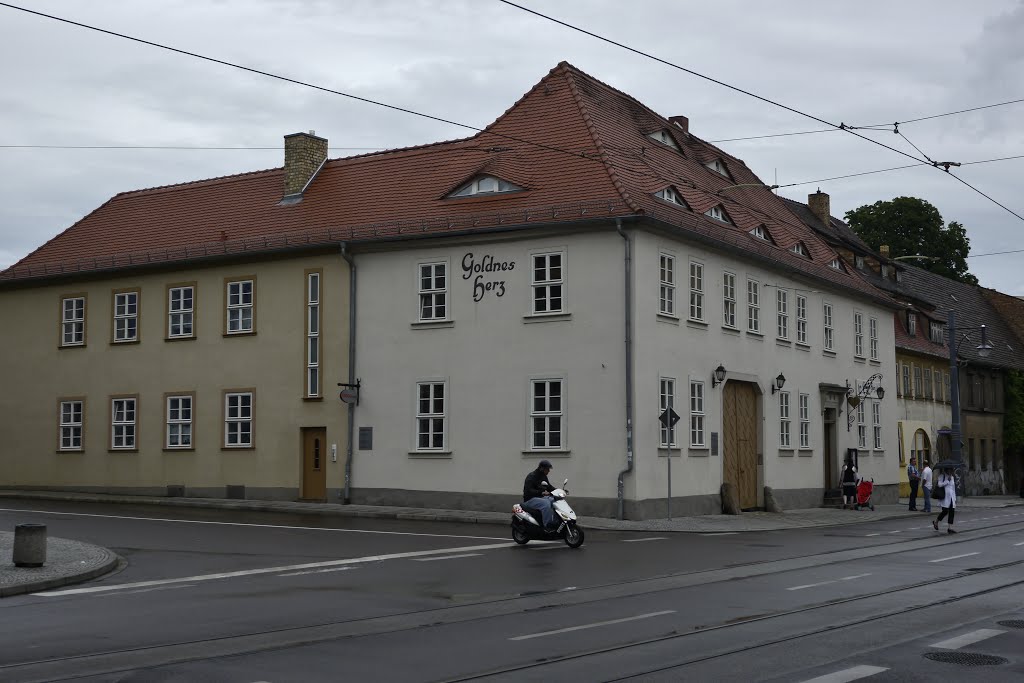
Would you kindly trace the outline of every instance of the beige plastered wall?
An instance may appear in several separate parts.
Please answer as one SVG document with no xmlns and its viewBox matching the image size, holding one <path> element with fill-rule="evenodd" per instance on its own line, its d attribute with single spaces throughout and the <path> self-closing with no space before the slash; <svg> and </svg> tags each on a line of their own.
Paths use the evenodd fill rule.
<svg viewBox="0 0 1024 683">
<path fill-rule="evenodd" d="M 342 488 L 346 441 L 346 412 L 337 395 L 337 382 L 348 381 L 348 266 L 336 252 L 313 255 L 13 289 L 0 289 L 0 375 L 3 386 L 0 395 L 0 485 L 118 491 L 172 485 L 219 490 L 229 484 L 246 486 L 248 496 L 296 497 L 301 483 L 301 428 L 327 428 L 327 488 Z M 322 400 L 304 400 L 306 271 L 322 268 Z M 254 390 L 254 448 L 241 450 L 224 450 L 223 391 L 230 389 Z M 252 277 L 256 280 L 255 335 L 225 336 L 225 278 Z M 196 283 L 196 339 L 186 341 L 167 341 L 167 284 Z M 165 450 L 165 393 L 194 392 L 193 451 Z M 110 452 L 110 396 L 138 395 L 137 452 Z M 112 291 L 130 288 L 141 291 L 139 344 L 111 343 Z M 60 299 L 68 294 L 87 295 L 87 342 L 84 348 L 59 348 Z M 58 400 L 62 397 L 85 397 L 84 451 L 58 452 Z M 330 444 L 337 444 L 337 461 L 330 461 Z"/>
</svg>

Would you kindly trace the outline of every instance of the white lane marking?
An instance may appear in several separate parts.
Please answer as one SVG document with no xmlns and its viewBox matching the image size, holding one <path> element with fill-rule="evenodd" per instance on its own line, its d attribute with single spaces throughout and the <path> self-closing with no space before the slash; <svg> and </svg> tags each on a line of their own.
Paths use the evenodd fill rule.
<svg viewBox="0 0 1024 683">
<path fill-rule="evenodd" d="M 890 534 L 897 534 L 902 532 L 900 530 L 897 530 L 888 532 L 886 533 Z"/>
<path fill-rule="evenodd" d="M 872 533 L 865 535 L 868 537 L 880 536 L 881 535 L 880 531 L 879 533 Z"/>
<path fill-rule="evenodd" d="M 972 556 L 980 554 L 980 552 L 974 552 L 954 556 L 928 561 L 931 563 L 935 563 Z"/>
<path fill-rule="evenodd" d="M 511 543 L 504 543 L 389 554 L 303 564 L 273 567 L 169 579 L 145 581 L 131 583 L 33 593 L 34 596 L 53 597 L 67 595 L 110 592 L 151 586 L 213 580 L 271 573 L 278 573 L 299 570 L 341 566 L 413 557 L 449 554 L 453 552 L 509 548 Z"/>
<path fill-rule="evenodd" d="M 1020 542 L 1022 543 L 1018 543 L 1014 544 L 1015 548 L 1017 546 L 1024 546 L 1024 542 Z"/>
<path fill-rule="evenodd" d="M 799 590 L 831 584 L 840 581 L 847 581 L 865 577 L 871 575 L 871 573 L 866 573 L 857 575 L 849 576 L 827 581 L 791 587 L 785 589 L 790 591 Z"/>
<path fill-rule="evenodd" d="M 166 590 L 191 587 L 196 584 L 186 584 L 182 585 L 164 586 L 143 589 L 132 591 L 127 591 L 121 594 L 134 594 L 150 592 L 162 590 Z"/>
<path fill-rule="evenodd" d="M 716 536 L 735 535 L 740 532 L 716 532 L 712 533 L 702 533 L 701 536 Z"/>
<path fill-rule="evenodd" d="M 49 511 L 14 509 L 0 508 L 0 512 L 14 512 L 100 518 L 198 524 L 296 530 L 307 530 L 346 533 L 356 533 L 443 538 L 462 538 L 474 540 L 502 540 L 502 537 L 486 537 L 387 531 L 382 531 L 317 527 L 262 524 L 197 520 L 142 517 Z"/>
<path fill-rule="evenodd" d="M 311 570 L 279 574 L 278 577 L 286 577 L 333 572 L 344 571 L 352 569 L 354 568 L 349 566 L 342 567 L 330 568 L 325 569 Z"/>
<path fill-rule="evenodd" d="M 804 681 L 803 683 L 846 683 L 878 674 L 888 670 L 888 668 L 865 665 L 861 665 Z"/>
<path fill-rule="evenodd" d="M 665 610 L 618 619 L 599 622 L 544 632 L 531 634 L 509 638 L 512 641 L 519 641 L 587 629 L 645 619 L 675 613 L 675 610 Z"/>
<path fill-rule="evenodd" d="M 623 539 L 623 542 L 644 542 L 651 541 L 666 540 L 666 537 L 647 537 L 649 538 L 631 539 Z"/>
<path fill-rule="evenodd" d="M 785 589 L 791 591 L 821 586 L 831 584 L 836 582 L 836 580 L 830 580 L 822 582 L 791 587 Z"/>
<path fill-rule="evenodd" d="M 955 650 L 993 637 L 1004 633 L 1006 631 L 990 629 L 980 629 L 968 633 L 933 644 L 929 647 L 936 648 Z"/>
<path fill-rule="evenodd" d="M 480 556 L 480 553 L 464 553 L 466 554 L 451 555 L 440 557 L 414 558 L 414 561 L 421 562 L 439 561 L 471 557 Z"/>
</svg>

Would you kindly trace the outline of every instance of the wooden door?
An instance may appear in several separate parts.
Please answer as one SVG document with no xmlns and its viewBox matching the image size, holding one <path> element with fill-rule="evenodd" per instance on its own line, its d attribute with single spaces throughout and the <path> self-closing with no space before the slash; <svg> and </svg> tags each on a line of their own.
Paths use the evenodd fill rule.
<svg viewBox="0 0 1024 683">
<path fill-rule="evenodd" d="M 840 469 L 837 455 L 836 432 L 836 409 L 827 407 L 824 412 L 823 429 L 823 458 L 825 470 L 825 490 L 837 489 L 840 485 L 839 479 Z"/>
<path fill-rule="evenodd" d="M 326 501 L 326 465 L 327 455 L 326 432 L 325 428 L 306 428 L 302 430 L 303 440 L 301 496 L 302 500 L 321 501 Z"/>
<path fill-rule="evenodd" d="M 757 431 L 757 394 L 753 385 L 746 382 L 728 381 L 723 394 L 723 430 L 724 434 L 723 461 L 723 480 L 732 484 L 736 489 L 741 509 L 756 508 L 758 499 Z"/>
</svg>

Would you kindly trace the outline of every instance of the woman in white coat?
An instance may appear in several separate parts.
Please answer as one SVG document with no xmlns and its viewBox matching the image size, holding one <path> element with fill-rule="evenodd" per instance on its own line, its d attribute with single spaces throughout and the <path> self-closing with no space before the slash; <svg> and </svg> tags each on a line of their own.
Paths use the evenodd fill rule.
<svg viewBox="0 0 1024 683">
<path fill-rule="evenodd" d="M 954 472 L 952 468 L 943 468 L 937 480 L 935 486 L 944 489 L 944 496 L 942 502 L 942 509 L 937 519 L 932 522 L 933 527 L 937 532 L 939 529 L 939 524 L 948 514 L 947 533 L 952 534 L 957 533 L 953 528 L 956 504 L 956 485 Z"/>
</svg>

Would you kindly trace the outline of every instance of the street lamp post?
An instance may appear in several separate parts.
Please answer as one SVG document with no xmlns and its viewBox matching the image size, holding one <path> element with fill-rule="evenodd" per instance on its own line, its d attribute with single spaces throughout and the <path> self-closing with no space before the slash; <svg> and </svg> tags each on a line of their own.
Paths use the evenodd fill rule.
<svg viewBox="0 0 1024 683">
<path fill-rule="evenodd" d="M 968 338 L 971 331 L 981 330 L 981 343 L 976 349 L 980 358 L 987 358 L 990 354 L 993 347 L 987 342 L 986 326 L 982 325 L 978 327 L 964 328 L 959 331 L 967 333 L 958 342 L 956 338 L 955 313 L 951 308 L 948 313 L 948 340 L 950 365 L 951 421 L 951 436 L 952 458 L 957 463 L 963 463 L 961 429 L 959 378 L 957 356 L 960 343 Z"/>
</svg>

